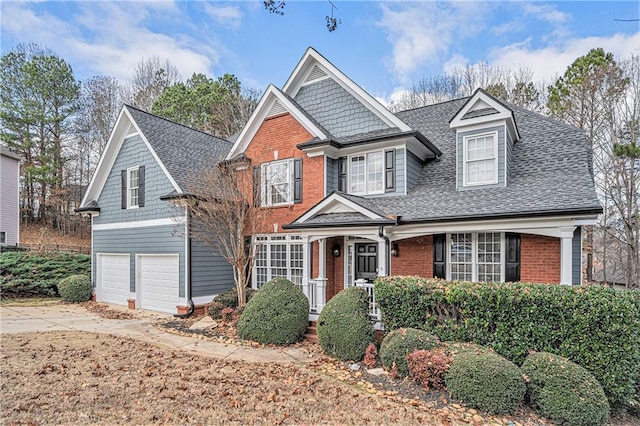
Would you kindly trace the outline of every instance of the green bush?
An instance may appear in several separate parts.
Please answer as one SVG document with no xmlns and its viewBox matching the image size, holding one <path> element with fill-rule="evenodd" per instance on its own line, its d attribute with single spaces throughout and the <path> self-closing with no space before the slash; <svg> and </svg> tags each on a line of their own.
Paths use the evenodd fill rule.
<svg viewBox="0 0 640 426">
<path fill-rule="evenodd" d="M 528 356 L 522 366 L 522 371 L 527 379 L 527 397 L 534 409 L 541 415 L 550 418 L 556 425 L 575 426 L 595 426 L 607 424 L 609 416 L 609 405 L 603 390 L 597 380 L 585 369 L 565 358 L 550 353 L 538 352 Z"/>
<path fill-rule="evenodd" d="M 494 414 L 513 413 L 524 398 L 526 389 L 521 370 L 514 364 L 505 358 L 495 353 L 486 351 L 467 350 L 457 353 L 445 377 L 446 386 L 454 398 L 462 400 L 465 404 Z"/>
<path fill-rule="evenodd" d="M 252 340 L 264 344 L 270 344 L 287 345 L 301 340 L 308 326 L 309 306 L 308 300 L 299 288 L 288 280 L 281 278 L 276 278 L 264 285 L 251 299 L 247 304 L 237 324 L 237 332 L 240 339 Z"/>
<path fill-rule="evenodd" d="M 584 287 L 515 283 L 478 283 L 458 282 L 412 277 L 380 277 L 375 284 L 376 299 L 382 312 L 382 319 L 386 329 L 411 326 L 425 329 L 435 334 L 442 340 L 470 341 L 493 348 L 496 352 L 517 364 L 521 364 L 531 350 L 557 353 L 585 367 L 601 384 L 613 409 L 620 413 L 633 397 L 635 384 L 640 380 L 640 292 L 620 290 L 594 286 Z"/>
<path fill-rule="evenodd" d="M 380 357 L 382 365 L 388 369 L 393 370 L 397 376 L 403 378 L 409 376 L 410 373 L 407 359 L 407 355 L 412 353 L 416 350 L 429 350 L 437 348 L 440 344 L 438 338 L 422 330 L 411 328 L 403 328 L 394 330 L 385 335 L 380 348 Z"/>
<path fill-rule="evenodd" d="M 357 361 L 362 359 L 369 344 L 373 341 L 374 332 L 368 313 L 369 299 L 365 290 L 357 287 L 350 287 L 343 290 L 333 297 L 324 307 L 318 319 L 317 328 L 319 343 L 325 354 L 338 359 Z"/>
<path fill-rule="evenodd" d="M 234 286 L 222 294 L 216 296 L 213 301 L 220 303 L 225 307 L 238 308 L 238 303 L 237 290 L 235 286 Z M 249 301 L 257 291 L 253 289 L 248 288 L 246 290 L 247 304 Z"/>
<path fill-rule="evenodd" d="M 0 254 L 0 293 L 3 297 L 57 296 L 57 286 L 61 279 L 78 274 L 91 275 L 91 258 L 87 255 L 76 255 L 65 253 L 8 252 Z"/>
<path fill-rule="evenodd" d="M 76 303 L 77 302 L 84 302 L 89 300 L 91 296 L 92 286 L 89 276 L 85 275 L 72 275 L 60 281 L 57 287 L 59 293 L 63 301 Z"/>
</svg>

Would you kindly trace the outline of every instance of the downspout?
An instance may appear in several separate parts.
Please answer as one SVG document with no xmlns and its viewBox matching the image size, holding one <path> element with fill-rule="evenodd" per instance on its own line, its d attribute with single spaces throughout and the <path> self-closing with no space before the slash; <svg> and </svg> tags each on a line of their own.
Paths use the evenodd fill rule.
<svg viewBox="0 0 640 426">
<path fill-rule="evenodd" d="M 384 225 L 380 225 L 378 230 L 378 234 L 380 238 L 383 238 L 385 242 L 385 253 L 387 268 L 387 276 L 391 276 L 391 266 L 390 245 L 390 241 L 388 237 L 384 233 Z"/>
<path fill-rule="evenodd" d="M 186 313 L 182 314 L 174 314 L 174 317 L 179 318 L 188 318 L 193 314 L 195 310 L 195 306 L 192 297 L 191 260 L 192 245 L 192 241 L 190 229 L 191 224 L 190 217 L 190 213 L 188 207 L 186 209 L 186 221 L 187 253 L 185 261 L 185 270 L 189 267 L 189 273 L 185 275 L 187 276 L 185 285 L 187 286 L 188 292 L 188 301 L 189 309 Z"/>
</svg>

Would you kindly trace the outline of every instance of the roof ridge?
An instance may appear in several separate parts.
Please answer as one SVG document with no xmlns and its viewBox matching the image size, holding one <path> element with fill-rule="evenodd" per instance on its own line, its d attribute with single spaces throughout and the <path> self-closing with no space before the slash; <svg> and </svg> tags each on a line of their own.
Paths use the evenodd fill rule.
<svg viewBox="0 0 640 426">
<path fill-rule="evenodd" d="M 454 102 L 462 100 L 467 100 L 472 97 L 470 96 L 466 96 L 458 98 L 457 98 L 435 103 L 407 109 L 395 112 L 394 114 L 403 113 L 412 111 L 420 109 L 427 108 L 435 106 L 442 105 L 447 103 Z"/>
<path fill-rule="evenodd" d="M 160 119 L 175 125 L 180 126 L 186 129 L 203 134 L 210 137 L 217 139 L 222 142 L 227 142 L 225 143 L 233 144 L 229 140 L 221 138 L 204 131 L 197 129 L 158 115 L 149 112 L 125 103 L 124 106 L 145 114 L 155 118 Z"/>
</svg>

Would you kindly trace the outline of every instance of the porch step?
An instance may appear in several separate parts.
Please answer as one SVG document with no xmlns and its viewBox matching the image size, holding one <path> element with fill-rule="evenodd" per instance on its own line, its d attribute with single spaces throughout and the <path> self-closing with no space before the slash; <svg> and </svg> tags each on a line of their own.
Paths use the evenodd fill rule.
<svg viewBox="0 0 640 426">
<path fill-rule="evenodd" d="M 316 321 L 310 321 L 306 331 L 306 334 L 304 336 L 305 340 L 306 340 L 313 343 L 318 343 L 318 338 L 317 334 Z"/>
</svg>

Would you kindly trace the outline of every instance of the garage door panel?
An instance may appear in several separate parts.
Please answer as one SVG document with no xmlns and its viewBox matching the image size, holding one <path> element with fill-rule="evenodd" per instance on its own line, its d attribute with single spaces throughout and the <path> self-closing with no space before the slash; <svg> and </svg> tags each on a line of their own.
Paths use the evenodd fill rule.
<svg viewBox="0 0 640 426">
<path fill-rule="evenodd" d="M 174 313 L 179 302 L 179 255 L 173 255 L 161 256 L 159 255 L 142 255 L 139 257 L 140 279 L 140 302 L 142 309 L 146 309 L 164 312 Z"/>
<path fill-rule="evenodd" d="M 102 254 L 98 253 L 97 258 L 98 267 L 97 274 L 97 301 L 125 305 L 130 294 L 130 259 L 129 255 L 113 254 Z"/>
</svg>

